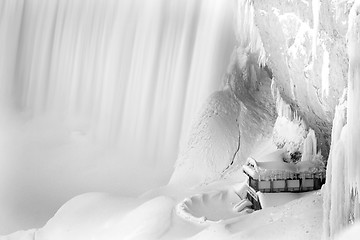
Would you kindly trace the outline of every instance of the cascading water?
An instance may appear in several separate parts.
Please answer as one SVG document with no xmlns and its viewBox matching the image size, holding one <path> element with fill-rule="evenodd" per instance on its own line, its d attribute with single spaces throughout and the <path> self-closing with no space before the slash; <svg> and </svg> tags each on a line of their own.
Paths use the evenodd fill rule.
<svg viewBox="0 0 360 240">
<path fill-rule="evenodd" d="M 84 170 L 91 176 L 100 164 L 105 169 L 111 169 L 114 161 L 117 165 L 112 171 L 103 170 L 102 174 L 110 175 L 104 180 L 96 180 L 120 189 L 117 170 L 127 161 L 134 161 L 136 166 L 145 165 L 170 171 L 175 161 L 181 136 L 186 134 L 191 120 L 200 105 L 208 95 L 219 87 L 234 44 L 232 2 L 219 0 L 183 0 L 179 1 L 157 0 L 148 1 L 132 0 L 15 0 L 2 0 L 0 5 L 0 100 L 2 129 L 6 129 L 9 115 L 27 124 L 39 118 L 53 119 L 38 127 L 43 131 L 48 128 L 55 131 L 59 124 L 65 123 L 70 132 L 90 139 L 97 144 L 111 147 L 122 153 L 110 162 L 102 159 L 105 154 L 99 154 L 95 164 L 87 160 L 74 170 L 70 170 L 77 160 L 75 156 L 66 155 L 67 159 L 57 158 L 55 165 L 50 153 L 41 161 L 37 158 L 30 161 L 23 155 L 15 160 L 8 157 L 2 159 L 3 171 L 11 171 L 11 178 L 5 179 L 0 187 L 7 189 L 11 181 L 26 181 L 33 178 L 17 178 L 21 173 L 17 170 L 25 163 L 32 166 L 39 161 L 36 174 L 40 179 L 40 186 L 34 188 L 29 180 L 27 194 L 16 192 L 16 198 L 36 198 L 39 205 L 66 181 L 69 189 L 66 198 L 57 192 L 57 202 L 48 207 L 49 211 L 38 222 L 28 216 L 18 216 L 26 220 L 19 225 L 15 220 L 13 226 L 8 222 L 14 213 L 10 210 L 0 218 L 0 225 L 9 227 L 0 230 L 1 234 L 21 228 L 31 227 L 28 222 L 41 224 L 69 197 L 92 189 L 90 184 L 84 179 L 73 188 L 68 179 L 70 175 L 81 175 Z M 0 201 L 7 209 L 16 208 L 23 214 L 33 206 L 20 207 L 10 204 L 14 192 L 10 191 Z M 35 142 L 38 146 L 29 152 L 48 148 Z M 50 176 L 56 180 L 48 182 L 46 176 Z M 56 165 L 65 169 L 58 173 Z M 48 190 L 48 195 L 40 193 Z"/>
</svg>

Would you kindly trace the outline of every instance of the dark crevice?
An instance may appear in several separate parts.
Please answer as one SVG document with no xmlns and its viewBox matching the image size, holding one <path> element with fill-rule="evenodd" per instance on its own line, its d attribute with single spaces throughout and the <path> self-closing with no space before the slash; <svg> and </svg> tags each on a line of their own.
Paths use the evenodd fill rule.
<svg viewBox="0 0 360 240">
<path fill-rule="evenodd" d="M 231 161 L 229 165 L 222 171 L 222 175 L 234 164 L 235 160 L 235 158 L 240 149 L 240 139 L 241 137 L 239 125 L 237 124 L 239 130 L 238 141 L 238 145 L 236 151 L 235 151 Z"/>
</svg>

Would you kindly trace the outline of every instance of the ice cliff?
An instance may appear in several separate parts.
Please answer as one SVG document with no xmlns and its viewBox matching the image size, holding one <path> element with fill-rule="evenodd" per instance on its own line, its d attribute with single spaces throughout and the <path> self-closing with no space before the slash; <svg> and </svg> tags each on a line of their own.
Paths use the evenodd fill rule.
<svg viewBox="0 0 360 240">
<path fill-rule="evenodd" d="M 267 99 L 271 106 L 275 104 L 277 112 L 277 118 L 274 124 L 272 140 L 277 145 L 284 139 L 284 146 L 292 141 L 283 137 L 278 137 L 279 122 L 283 116 L 289 116 L 286 112 L 291 112 L 289 119 L 294 124 L 299 127 L 288 133 L 295 132 L 300 139 L 288 149 L 291 153 L 291 147 L 302 152 L 304 158 L 308 158 L 308 151 L 315 153 L 319 150 L 328 163 L 327 174 L 328 178 L 325 189 L 323 239 L 332 238 L 349 225 L 359 220 L 360 216 L 359 207 L 359 143 L 359 129 L 358 125 L 359 117 L 359 47 L 360 37 L 359 19 L 360 5 L 359 1 L 321 1 L 317 0 L 309 1 L 276 1 L 254 0 L 254 1 L 238 1 L 238 31 L 240 36 L 249 36 L 240 40 L 239 45 L 249 54 L 255 54 L 258 64 L 268 73 L 273 82 L 272 89 L 282 101 Z M 287 106 L 290 111 L 281 111 L 280 104 Z M 251 92 L 251 87 L 246 90 Z"/>
<path fill-rule="evenodd" d="M 349 59 L 348 86 L 347 95 L 347 99 L 342 99 L 337 108 L 333 124 L 333 129 L 331 149 L 327 171 L 328 179 L 325 187 L 324 212 L 323 235 L 324 239 L 334 239 L 344 229 L 350 225 L 360 220 L 360 198 L 359 194 L 360 190 L 360 169 L 359 158 L 360 154 L 358 145 L 360 140 L 359 116 L 360 90 L 359 86 L 360 76 L 359 70 L 360 68 L 360 59 L 359 55 L 360 49 L 360 19 L 359 15 L 360 9 L 360 1 L 355 1 L 351 8 L 349 15 L 349 24 L 347 34 L 347 47 Z"/>
<path fill-rule="evenodd" d="M 207 123 L 194 123 L 193 131 L 178 160 L 175 174 L 180 168 L 194 169 L 196 165 L 204 170 L 198 177 L 203 181 L 221 173 L 228 168 L 238 169 L 250 154 L 256 154 L 264 143 L 270 141 L 279 148 L 285 148 L 291 160 L 298 161 L 304 151 L 320 152 L 326 162 L 330 150 L 332 123 L 335 112 L 335 108 L 347 85 L 348 67 L 349 61 L 346 52 L 346 35 L 348 24 L 348 15 L 352 2 L 344 1 L 292 1 L 238 0 L 235 13 L 235 32 L 237 39 L 237 44 L 233 51 L 228 70 L 223 79 L 224 88 L 230 89 L 232 101 L 236 102 L 232 111 L 231 121 L 227 123 L 223 120 L 216 121 L 219 127 L 226 125 L 222 134 L 227 135 L 227 140 L 221 142 L 225 145 L 216 151 L 222 156 L 214 159 L 214 154 L 208 152 L 200 158 L 196 156 L 192 157 L 190 153 L 202 151 L 203 147 L 199 147 L 199 142 L 205 142 L 204 137 L 208 137 L 206 147 L 220 140 L 207 134 L 203 135 L 196 133 L 204 133 L 203 128 Z M 211 97 L 202 109 L 203 115 L 208 111 L 219 92 Z M 238 151 L 237 144 L 237 123 L 240 133 L 240 145 Z M 234 130 L 227 134 L 230 122 Z M 205 160 L 207 165 L 204 169 L 201 165 Z M 206 172 L 207 177 L 199 177 Z M 208 121 L 201 117 L 202 121 Z M 199 138 L 198 142 L 193 139 Z M 304 147 L 306 137 L 307 141 Z"/>
<path fill-rule="evenodd" d="M 252 19 L 253 26 L 247 22 L 239 20 L 241 26 L 239 35 L 242 35 L 252 31 L 255 27 L 258 32 L 258 36 L 250 40 L 257 46 L 254 50 L 260 53 L 260 63 L 266 66 L 271 71 L 273 80 L 281 96 L 315 132 L 318 142 L 318 146 L 324 156 L 328 155 L 330 141 L 332 120 L 334 116 L 335 107 L 347 84 L 348 58 L 346 51 L 346 42 L 347 18 L 346 14 L 349 9 L 349 4 L 345 1 L 268 1 L 256 0 L 254 1 L 243 1 L 239 4 L 238 17 Z"/>
</svg>

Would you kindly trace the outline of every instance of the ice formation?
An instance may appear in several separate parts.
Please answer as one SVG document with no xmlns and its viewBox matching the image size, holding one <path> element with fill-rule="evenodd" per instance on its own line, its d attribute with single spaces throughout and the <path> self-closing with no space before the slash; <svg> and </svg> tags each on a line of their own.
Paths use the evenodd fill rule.
<svg viewBox="0 0 360 240">
<path fill-rule="evenodd" d="M 303 148 L 304 142 L 308 135 L 308 128 L 303 119 L 298 115 L 297 111 L 292 108 L 290 104 L 286 103 L 282 98 L 278 90 L 277 89 L 276 100 L 276 105 L 278 117 L 277 118 L 274 125 L 273 136 L 273 140 L 275 144 L 278 148 L 282 148 L 286 149 L 290 153 L 303 152 Z M 315 153 L 317 147 L 315 141 Z"/>
<path fill-rule="evenodd" d="M 350 11 L 347 36 L 348 41 L 349 71 L 348 81 L 347 100 L 337 107 L 333 125 L 331 151 L 326 175 L 330 176 L 325 187 L 324 208 L 324 230 L 323 237 L 332 239 L 338 234 L 347 226 L 359 220 L 360 218 L 360 173 L 360 166 L 359 161 L 360 151 L 358 146 L 360 139 L 359 117 L 360 91 L 360 58 L 359 54 L 360 50 L 360 18 L 359 14 L 360 8 L 360 1 L 355 1 Z"/>
<path fill-rule="evenodd" d="M 313 158 L 317 153 L 317 142 L 316 138 L 315 133 L 312 129 L 310 129 L 304 141 L 303 145 L 302 156 L 301 161 L 309 161 L 313 159 Z"/>
</svg>

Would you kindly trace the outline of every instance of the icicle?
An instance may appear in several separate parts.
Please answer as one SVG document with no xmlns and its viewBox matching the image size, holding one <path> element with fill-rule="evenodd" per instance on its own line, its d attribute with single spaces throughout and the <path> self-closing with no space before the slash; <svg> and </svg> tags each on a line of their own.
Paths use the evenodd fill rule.
<svg viewBox="0 0 360 240">
<path fill-rule="evenodd" d="M 360 150 L 358 146 L 360 139 L 360 126 L 359 122 L 360 116 L 360 110 L 359 108 L 360 100 L 360 16 L 358 13 L 360 10 L 360 1 L 357 0 L 351 9 L 349 16 L 349 23 L 347 35 L 348 43 L 349 67 L 347 102 L 338 106 L 336 109 L 332 132 L 332 140 L 329 159 L 327 169 L 327 181 L 325 186 L 324 203 L 323 207 L 324 211 L 323 236 L 324 239 L 332 239 L 346 226 L 360 219 L 360 214 L 359 205 L 360 199 L 359 195 L 360 185 Z M 345 126 L 345 114 L 347 118 L 347 123 Z M 347 105 L 347 110 L 344 106 Z"/>
<path fill-rule="evenodd" d="M 317 142 L 314 130 L 312 129 L 310 129 L 306 138 L 304 142 L 303 148 L 302 157 L 301 161 L 310 161 L 316 155 L 317 151 Z"/>
<path fill-rule="evenodd" d="M 248 50 L 252 53 L 256 53 L 258 56 L 258 64 L 261 66 L 265 66 L 267 61 L 266 54 L 259 32 L 254 20 L 254 9 L 252 1 L 248 0 L 238 0 L 237 13 L 237 17 L 236 21 L 237 25 L 236 35 L 241 47 Z"/>
<path fill-rule="evenodd" d="M 325 189 L 324 194 L 324 199 L 323 208 L 324 212 L 323 223 L 323 239 L 329 239 L 331 230 L 333 233 L 334 226 L 336 224 L 332 219 L 330 222 L 330 213 L 333 209 L 337 207 L 339 203 L 336 198 L 337 198 L 336 194 L 343 194 L 345 193 L 332 192 L 332 188 L 333 182 L 336 182 L 338 180 L 333 176 L 333 172 L 338 171 L 334 166 L 334 162 L 343 161 L 345 159 L 339 159 L 335 158 L 335 152 L 340 150 L 335 150 L 337 145 L 341 142 L 340 137 L 341 139 L 341 133 L 345 130 L 343 130 L 346 123 L 346 102 L 343 102 L 336 107 L 335 114 L 333 122 L 332 134 L 331 147 L 328 162 L 326 175 L 327 175 L 326 183 L 324 189 Z M 332 212 L 331 216 L 333 217 L 334 215 Z"/>
<path fill-rule="evenodd" d="M 360 28 L 360 17 L 359 13 L 360 9 L 360 2 L 359 0 L 354 3 L 349 15 L 349 25 L 347 34 L 348 42 L 349 68 L 348 93 L 348 102 L 347 119 L 349 127 L 349 132 L 347 148 L 348 153 L 347 166 L 348 167 L 347 174 L 349 182 L 348 182 L 350 189 L 347 195 L 351 195 L 348 201 L 350 202 L 359 201 L 360 183 L 360 149 L 358 145 L 360 141 L 360 126 L 359 122 L 360 116 L 360 111 L 359 107 L 360 101 Z M 351 210 L 354 211 L 358 207 L 351 206 Z M 352 214 L 359 216 L 358 212 L 354 212 Z"/>
<path fill-rule="evenodd" d="M 317 48 L 317 37 L 319 25 L 319 23 L 320 7 L 321 3 L 320 0 L 314 0 L 312 1 L 313 19 L 313 36 L 312 49 L 312 53 L 313 61 L 316 59 L 317 53 L 316 54 Z"/>
<path fill-rule="evenodd" d="M 326 49 L 324 45 L 323 47 L 323 51 L 324 51 L 323 57 L 323 61 L 321 75 L 322 82 L 321 85 L 321 90 L 322 96 L 323 98 L 328 96 L 329 94 L 329 76 L 330 72 L 329 57 L 329 53 Z"/>
</svg>

